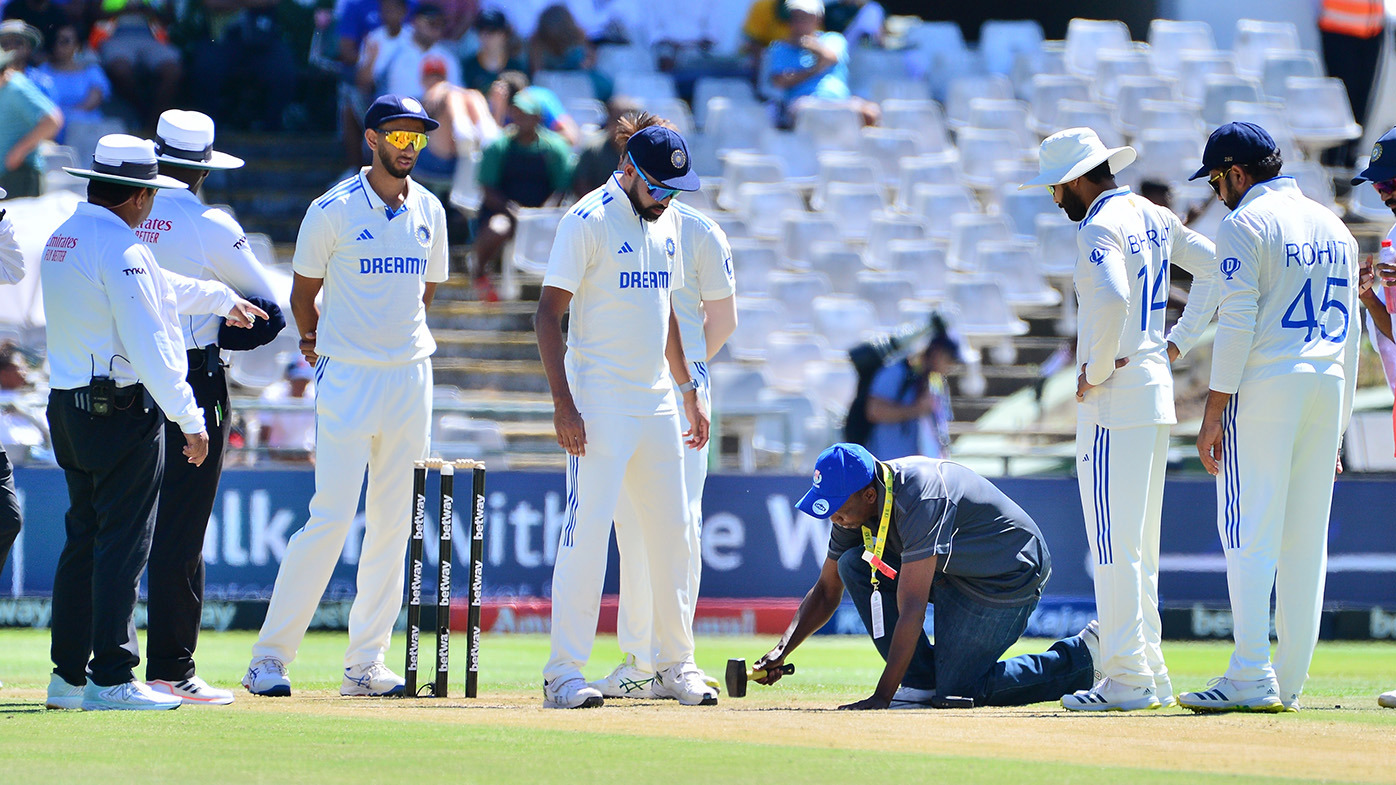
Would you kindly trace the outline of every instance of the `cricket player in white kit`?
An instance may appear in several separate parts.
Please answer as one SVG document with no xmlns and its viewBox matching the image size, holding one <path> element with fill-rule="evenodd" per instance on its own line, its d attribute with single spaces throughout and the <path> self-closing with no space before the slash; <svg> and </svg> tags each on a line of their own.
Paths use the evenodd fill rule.
<svg viewBox="0 0 1396 785">
<path fill-rule="evenodd" d="M 737 319 L 731 249 L 724 231 L 711 219 L 678 198 L 669 204 L 679 223 L 679 245 L 683 267 L 683 286 L 672 293 L 672 303 L 686 356 L 705 411 L 711 411 L 711 393 L 707 364 L 735 330 Z M 605 697 L 653 698 L 655 643 L 653 633 L 653 612 L 650 600 L 650 579 L 643 556 L 644 548 L 640 518 L 626 496 L 621 494 L 615 515 L 619 550 L 626 568 L 620 572 L 620 599 L 617 630 L 618 643 L 626 658 L 608 677 L 592 684 Z M 710 444 L 696 450 L 684 450 L 683 457 L 688 526 L 696 544 L 700 541 L 702 522 L 702 499 L 706 479 Z M 616 141 L 623 150 L 632 134 L 655 125 L 671 126 L 661 119 L 643 112 L 620 119 Z M 689 594 L 696 602 L 701 576 L 702 558 L 701 547 L 695 547 L 690 558 Z M 716 689 L 719 683 L 704 674 L 704 681 Z M 695 605 L 690 605 L 690 626 Z M 691 427 L 685 416 L 682 427 Z"/>
<path fill-rule="evenodd" d="M 643 553 L 628 549 L 620 567 L 623 575 L 631 559 L 644 559 L 650 580 L 655 646 L 655 696 L 675 698 L 686 705 L 715 705 L 716 694 L 693 665 L 692 606 L 688 580 L 697 536 L 687 522 L 682 455 L 685 445 L 696 450 L 707 443 L 708 417 L 689 371 L 669 295 L 684 284 L 679 225 L 668 205 L 679 191 L 699 189 L 683 138 L 665 127 L 647 127 L 627 142 L 624 167 L 604 185 L 581 199 L 560 222 L 535 320 L 540 353 L 553 395 L 558 442 L 568 453 L 568 505 L 553 574 L 551 656 L 544 670 L 544 707 L 583 708 L 603 705 L 602 693 L 588 685 L 581 673 L 594 643 L 612 519 L 623 493 L 634 509 L 643 541 Z M 682 439 L 672 383 L 678 383 L 690 429 Z M 560 319 L 571 305 L 571 318 L 564 357 Z"/>
<path fill-rule="evenodd" d="M 385 94 L 374 101 L 365 116 L 365 137 L 374 154 L 372 165 L 337 185 L 308 208 L 295 249 L 292 306 L 306 356 L 316 365 L 316 490 L 305 527 L 290 539 L 244 684 L 255 695 L 290 695 L 287 671 L 334 569 L 354 519 L 364 475 L 368 471 L 365 532 L 357 574 L 357 592 L 350 615 L 342 695 L 400 694 L 405 682 L 382 663 L 402 601 L 405 557 L 409 531 L 408 498 L 413 462 L 428 456 L 432 386 L 431 356 L 436 347 L 425 320 L 437 284 L 447 279 L 446 217 L 439 200 L 409 177 L 428 132 L 438 127 L 415 99 Z M 323 287 L 323 306 L 317 310 L 314 300 Z"/>
<path fill-rule="evenodd" d="M 1216 298 L 1213 243 L 1189 229 L 1171 212 L 1115 184 L 1114 175 L 1134 161 L 1136 152 L 1130 147 L 1107 149 L 1090 128 L 1071 128 L 1049 136 L 1040 147 L 1040 176 L 1021 187 L 1048 185 L 1056 202 L 1078 226 L 1078 260 L 1074 276 L 1080 314 L 1077 355 L 1083 363 L 1078 380 L 1078 481 L 1092 558 L 1099 628 L 1100 673 L 1092 688 L 1061 697 L 1065 709 L 1092 711 L 1149 709 L 1173 703 L 1172 688 L 1160 646 L 1161 626 L 1158 610 L 1158 555 L 1165 465 L 1170 426 L 1176 422 L 1170 362 L 1193 347 L 1212 316 Z M 1172 267 L 1176 264 L 1194 275 L 1194 285 L 1182 318 L 1165 337 L 1164 325 Z"/>
<path fill-rule="evenodd" d="M 1351 412 L 1360 334 L 1358 245 L 1341 220 L 1327 208 L 1303 196 L 1293 178 L 1279 176 L 1282 163 L 1276 143 L 1264 129 L 1251 123 L 1229 123 L 1211 133 L 1196 178 L 1206 177 L 1231 212 L 1223 221 L 1217 240 L 1221 294 L 1208 400 L 1197 444 L 1204 466 L 1217 477 L 1218 526 L 1225 555 L 1236 647 L 1226 672 L 1204 690 L 1179 695 L 1181 705 L 1199 711 L 1296 711 L 1317 639 L 1326 572 L 1328 524 L 1338 449 Z M 1276 594 L 1277 653 L 1271 665 L 1268 614 L 1272 586 Z"/>
</svg>

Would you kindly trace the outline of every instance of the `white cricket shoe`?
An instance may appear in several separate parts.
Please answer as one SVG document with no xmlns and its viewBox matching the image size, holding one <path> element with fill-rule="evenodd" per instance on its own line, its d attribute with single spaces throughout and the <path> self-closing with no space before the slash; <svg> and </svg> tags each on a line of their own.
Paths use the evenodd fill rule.
<svg viewBox="0 0 1396 785">
<path fill-rule="evenodd" d="M 126 683 L 108 687 L 102 687 L 90 681 L 84 686 L 81 707 L 84 711 L 125 710 L 170 710 L 179 708 L 183 702 L 179 697 L 151 690 L 145 683 L 133 679 Z"/>
<path fill-rule="evenodd" d="M 62 677 L 52 672 L 47 692 L 45 708 L 59 710 L 82 710 L 84 687 L 67 683 Z"/>
<path fill-rule="evenodd" d="M 352 666 L 345 668 L 340 691 L 341 696 L 368 697 L 397 696 L 405 691 L 405 680 L 393 672 L 380 660 Z"/>
<path fill-rule="evenodd" d="M 888 708 L 896 710 L 907 709 L 923 709 L 932 708 L 930 701 L 936 696 L 936 689 L 922 689 L 914 688 L 903 685 L 898 688 Z"/>
<path fill-rule="evenodd" d="M 1177 698 L 1173 691 L 1170 678 L 1166 672 L 1162 675 L 1155 675 L 1155 693 L 1160 703 L 1162 708 L 1172 708 L 1178 705 Z"/>
<path fill-rule="evenodd" d="M 196 675 L 186 679 L 177 681 L 163 680 L 151 680 L 146 684 L 154 691 L 179 697 L 185 705 L 198 706 L 219 706 L 231 704 L 235 699 L 232 691 L 213 687 Z"/>
<path fill-rule="evenodd" d="M 1099 681 L 1090 690 L 1080 690 L 1061 698 L 1061 704 L 1065 709 L 1073 711 L 1128 711 L 1158 709 L 1161 704 L 1157 697 L 1153 686 L 1135 687 L 1116 682 L 1108 677 Z"/>
<path fill-rule="evenodd" d="M 604 705 L 604 698 L 600 691 L 589 685 L 579 673 L 544 682 L 543 690 L 544 696 L 544 708 L 559 709 L 580 709 L 600 707 Z"/>
<path fill-rule="evenodd" d="M 1299 694 L 1295 693 L 1281 699 L 1284 712 L 1295 713 L 1300 712 L 1302 708 Z"/>
<path fill-rule="evenodd" d="M 1181 705 L 1196 712 L 1219 712 L 1242 711 L 1276 713 L 1285 711 L 1285 706 L 1278 694 L 1274 678 L 1251 681 L 1234 680 L 1223 676 L 1209 681 L 1207 690 L 1180 694 L 1178 698 Z"/>
<path fill-rule="evenodd" d="M 615 668 L 608 676 L 589 685 L 605 698 L 651 698 L 655 697 L 652 687 L 655 677 L 654 673 L 641 669 L 635 665 L 634 655 L 627 655 L 624 662 Z"/>
<path fill-rule="evenodd" d="M 708 685 L 704 680 L 703 674 L 691 663 L 680 663 L 656 673 L 652 688 L 655 697 L 675 699 L 682 705 L 697 706 L 717 705 L 718 700 L 717 691 Z"/>
<path fill-rule="evenodd" d="M 1102 659 L 1100 653 L 1099 622 L 1093 619 L 1077 635 L 1085 644 L 1089 653 L 1093 672 L 1092 683 L 1097 684 L 1105 678 L 1101 666 Z"/>
<path fill-rule="evenodd" d="M 291 695 L 291 683 L 287 674 L 287 665 L 276 657 L 262 656 L 252 661 L 241 683 L 249 692 L 255 695 L 267 697 L 285 697 Z"/>
<path fill-rule="evenodd" d="M 1380 695 L 1377 700 L 1379 706 L 1386 708 L 1396 708 L 1396 690 L 1392 690 Z"/>
</svg>

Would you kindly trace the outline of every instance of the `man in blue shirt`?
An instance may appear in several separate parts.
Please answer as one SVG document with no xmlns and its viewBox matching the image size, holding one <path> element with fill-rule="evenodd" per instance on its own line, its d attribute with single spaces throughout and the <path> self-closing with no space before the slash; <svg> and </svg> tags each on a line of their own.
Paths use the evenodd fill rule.
<svg viewBox="0 0 1396 785">
<path fill-rule="evenodd" d="M 943 331 L 934 336 L 922 353 L 887 364 L 875 375 L 869 388 L 865 414 L 870 426 L 867 445 L 870 452 L 888 459 L 916 455 L 937 458 L 949 458 L 949 425 L 953 418 L 950 395 L 945 375 L 951 365 L 959 356 L 959 344 Z"/>
<path fill-rule="evenodd" d="M 757 87 L 775 98 L 783 120 L 791 120 L 800 99 L 811 99 L 849 103 L 862 113 L 865 126 L 876 124 L 879 114 L 876 105 L 852 96 L 848 83 L 848 49 L 846 39 L 839 33 L 820 31 L 824 12 L 823 0 L 785 0 L 784 6 L 789 14 L 789 37 L 769 45 Z"/>
<path fill-rule="evenodd" d="M 61 111 L 24 73 L 24 63 L 15 58 L 13 52 L 0 50 L 0 157 L 0 187 L 7 191 L 10 198 L 39 196 L 43 191 L 43 172 L 37 149 L 41 142 L 53 139 L 62 127 L 63 119 Z"/>
</svg>

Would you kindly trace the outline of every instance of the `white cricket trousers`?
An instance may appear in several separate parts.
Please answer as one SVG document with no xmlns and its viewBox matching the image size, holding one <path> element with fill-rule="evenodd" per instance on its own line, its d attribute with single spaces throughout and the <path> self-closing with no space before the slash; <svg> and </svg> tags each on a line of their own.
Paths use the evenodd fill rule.
<svg viewBox="0 0 1396 785">
<path fill-rule="evenodd" d="M 1247 681 L 1276 677 L 1281 697 L 1289 701 L 1301 694 L 1318 635 L 1326 573 L 1328 528 L 1342 415 L 1343 379 L 1317 373 L 1296 373 L 1242 384 L 1223 414 L 1223 461 L 1217 480 L 1218 526 L 1226 558 L 1228 583 L 1233 614 L 1235 649 L 1225 676 Z M 1278 643 L 1273 668 L 1270 659 L 1269 616 L 1271 590 L 1275 588 L 1275 618 Z"/>
<path fill-rule="evenodd" d="M 634 557 L 644 560 L 648 573 L 656 654 L 654 665 L 661 669 L 692 659 L 694 644 L 691 630 L 692 604 L 689 587 L 693 543 L 687 522 L 679 416 L 636 416 L 583 412 L 587 440 L 585 457 L 568 456 L 567 508 L 554 567 L 552 587 L 551 656 L 544 670 L 545 681 L 580 674 L 590 655 L 597 627 L 612 521 L 622 496 L 628 500 L 642 535 L 643 551 Z M 622 532 L 626 524 L 616 521 Z M 628 562 L 621 562 L 622 575 Z"/>
<path fill-rule="evenodd" d="M 638 514 L 622 494 L 614 517 L 621 563 L 617 641 L 622 652 L 633 657 L 637 668 L 653 673 L 656 647 L 653 630 L 650 580 L 646 563 L 643 533 Z M 692 550 L 689 567 L 688 590 L 691 600 L 687 622 L 691 632 L 701 578 L 702 556 L 700 541 L 702 522 L 702 497 L 707 476 L 710 443 L 699 449 L 683 448 L 683 467 L 686 497 L 686 533 Z M 692 378 L 700 382 L 699 393 L 706 411 L 712 412 L 708 371 L 705 363 L 695 362 L 691 364 Z M 680 413 L 681 426 L 685 431 L 690 427 L 685 414 Z"/>
<path fill-rule="evenodd" d="M 289 540 L 253 657 L 273 656 L 287 663 L 292 662 L 342 551 L 355 518 L 366 468 L 368 473 L 364 535 L 357 572 L 357 590 L 349 618 L 349 646 L 344 659 L 345 667 L 383 660 L 403 599 L 404 563 L 409 534 L 413 462 L 428 456 L 433 380 L 430 359 L 394 366 L 354 364 L 322 356 L 316 364 L 316 486 L 306 525 Z"/>
<path fill-rule="evenodd" d="M 1159 541 L 1165 469 L 1170 426 L 1165 424 L 1109 429 L 1081 420 L 1077 428 L 1078 481 L 1092 562 L 1100 639 L 1100 669 L 1105 677 L 1133 687 L 1152 687 L 1168 673 L 1161 650 L 1161 623 L 1158 608 Z"/>
</svg>

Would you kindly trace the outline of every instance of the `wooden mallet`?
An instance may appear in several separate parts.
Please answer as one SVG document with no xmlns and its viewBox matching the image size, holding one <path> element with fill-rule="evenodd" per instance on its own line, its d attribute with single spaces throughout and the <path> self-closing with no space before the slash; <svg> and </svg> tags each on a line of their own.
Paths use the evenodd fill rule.
<svg viewBox="0 0 1396 785">
<path fill-rule="evenodd" d="M 744 658 L 736 658 L 728 660 L 725 676 L 725 680 L 728 696 L 736 698 L 746 697 L 749 680 L 756 680 L 765 678 L 769 672 L 765 669 L 747 671 Z M 795 664 L 787 663 L 779 667 L 778 671 L 786 676 L 795 673 Z"/>
</svg>

